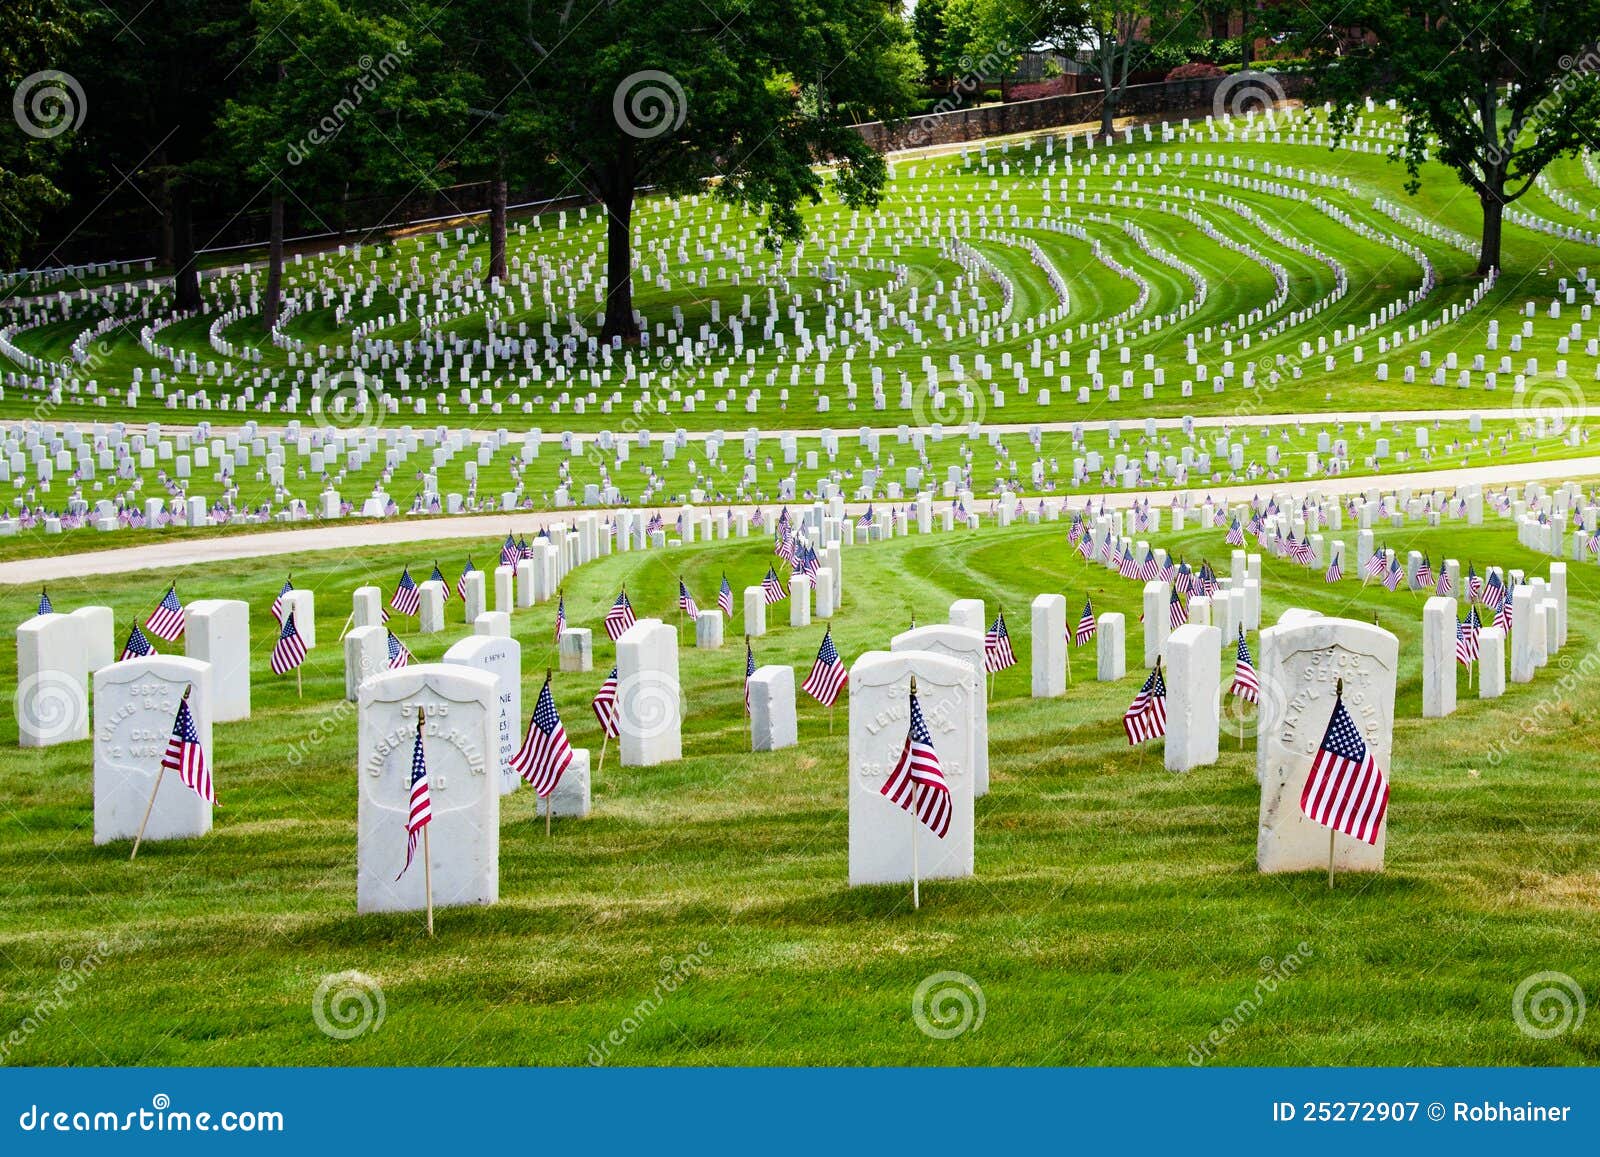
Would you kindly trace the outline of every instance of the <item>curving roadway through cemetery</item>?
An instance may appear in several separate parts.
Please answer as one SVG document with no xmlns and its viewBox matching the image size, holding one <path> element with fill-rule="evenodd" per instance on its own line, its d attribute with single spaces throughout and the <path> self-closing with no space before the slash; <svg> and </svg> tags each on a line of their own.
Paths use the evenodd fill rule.
<svg viewBox="0 0 1600 1157">
<path fill-rule="evenodd" d="M 83 553 L 31 558 L 0 564 L 0 585 L 35 584 L 91 575 L 107 575 L 298 553 L 449 539 L 500 539 L 507 530 L 528 531 L 543 523 L 565 520 L 585 512 L 612 513 L 616 507 L 570 507 L 557 510 L 512 512 L 439 518 L 411 517 L 379 522 L 355 522 L 247 535 L 223 535 Z M 1164 505 L 1180 494 L 1229 502 L 1245 501 L 1264 492 L 1297 496 L 1312 492 L 1346 493 L 1376 487 L 1391 491 L 1397 487 L 1453 489 L 1465 485 L 1502 485 L 1517 482 L 1562 480 L 1600 474 L 1600 455 L 1516 464 L 1272 482 L 1265 480 L 1243 484 L 1109 492 L 1091 500 L 1113 507 L 1125 507 L 1141 500 Z M 718 509 L 753 510 L 759 503 L 701 504 Z M 849 510 L 860 513 L 869 503 L 846 503 Z M 982 514 L 987 508 L 987 500 L 978 500 L 974 507 Z M 1075 496 L 1070 501 L 1076 506 L 1086 499 Z M 768 502 L 768 510 L 782 504 Z M 1280 415 L 1275 421 L 1294 420 Z"/>
</svg>

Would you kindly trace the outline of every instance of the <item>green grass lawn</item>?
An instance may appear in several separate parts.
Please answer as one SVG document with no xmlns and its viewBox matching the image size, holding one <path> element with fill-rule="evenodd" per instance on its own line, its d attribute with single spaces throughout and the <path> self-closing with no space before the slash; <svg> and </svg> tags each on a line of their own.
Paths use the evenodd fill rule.
<svg viewBox="0 0 1600 1157">
<path fill-rule="evenodd" d="M 119 638 L 175 577 L 185 598 L 246 597 L 253 603 L 253 720 L 216 727 L 216 830 L 201 840 L 147 845 L 130 865 L 127 843 L 92 846 L 90 743 L 19 752 L 12 718 L 0 722 L 0 1030 L 32 1028 L 6 1054 L 7 1064 L 583 1064 L 614 1030 L 613 1064 L 1181 1064 L 1232 1016 L 1243 1022 L 1210 1051 L 1218 1064 L 1579 1064 L 1600 1062 L 1597 1021 L 1548 1041 L 1523 1035 L 1512 1018 L 1512 990 L 1530 973 L 1562 971 L 1595 993 L 1600 882 L 1595 739 L 1599 573 L 1570 563 L 1570 647 L 1533 682 L 1488 705 L 1465 693 L 1452 720 L 1420 719 L 1420 596 L 1324 583 L 1287 562 L 1264 560 L 1265 619 L 1295 604 L 1380 622 L 1402 640 L 1387 871 L 1374 876 L 1258 875 L 1254 866 L 1257 805 L 1253 750 L 1225 737 L 1220 763 L 1179 777 L 1162 770 L 1159 749 L 1129 751 L 1118 718 L 1139 684 L 1139 587 L 1068 555 L 1064 523 L 898 539 L 845 551 L 845 602 L 832 626 L 847 662 L 909 624 L 941 620 L 954 597 L 1004 604 L 1021 663 L 998 676 L 990 719 L 992 792 L 977 804 L 977 876 L 924 886 L 921 912 L 903 887 L 846 887 L 846 729 L 806 700 L 798 749 L 751 756 L 742 711 L 739 622 L 721 652 L 679 651 L 688 714 L 681 763 L 623 770 L 613 749 L 596 779 L 593 817 L 558 821 L 548 840 L 526 788 L 503 801 L 499 905 L 441 911 L 432 941 L 418 916 L 355 914 L 355 715 L 343 705 L 339 634 L 353 587 L 439 562 L 452 583 L 469 548 L 462 542 L 331 552 L 51 585 L 58 610 L 98 601 L 115 607 Z M 639 612 L 673 619 L 677 575 L 707 604 L 725 570 L 736 589 L 757 582 L 772 556 L 757 538 L 664 553 L 609 556 L 568 578 L 569 622 L 597 628 L 596 670 L 556 676 L 557 703 L 576 746 L 600 747 L 588 701 L 613 662 L 599 619 L 624 581 Z M 1129 615 L 1130 677 L 1114 685 L 1087 681 L 1093 657 L 1077 650 L 1065 699 L 1029 699 L 1029 600 L 1051 590 Z M 287 570 L 318 595 L 318 646 L 307 665 L 304 700 L 266 668 L 274 633 L 266 608 Z M 1517 547 L 1508 523 L 1384 534 L 1385 545 L 1544 573 L 1545 561 Z M 320 982 L 347 969 L 366 973 L 384 992 L 382 1026 L 346 1043 L 319 1032 L 311 1007 Z M 911 1014 L 918 983 L 946 970 L 968 974 L 984 993 L 983 1025 L 950 1041 L 925 1036 Z M 550 605 L 515 614 L 528 708 L 552 655 Z M 810 668 L 821 625 L 758 639 L 757 660 Z M 1227 559 L 1219 530 L 1154 538 L 1193 559 Z M 67 967 L 103 945 L 102 960 L 59 1006 L 39 1015 Z M 1298 969 L 1249 1015 L 1237 1016 L 1265 973 L 1293 954 Z M 405 639 L 420 659 L 435 659 L 465 630 L 453 601 L 451 635 Z M 35 589 L 0 588 L 14 622 L 31 612 Z M 14 651 L 4 649 L 0 681 L 15 682 Z"/>
</svg>

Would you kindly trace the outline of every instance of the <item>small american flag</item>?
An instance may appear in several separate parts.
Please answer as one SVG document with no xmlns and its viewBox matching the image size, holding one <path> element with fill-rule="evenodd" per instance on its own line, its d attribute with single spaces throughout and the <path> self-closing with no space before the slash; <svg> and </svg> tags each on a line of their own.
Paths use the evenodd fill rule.
<svg viewBox="0 0 1600 1157">
<path fill-rule="evenodd" d="M 431 797 L 423 743 L 424 718 L 419 706 L 416 736 L 414 745 L 409 790 L 408 818 L 406 824 L 407 842 L 405 864 L 396 879 L 400 879 L 411 866 L 420 834 L 432 822 Z"/>
<path fill-rule="evenodd" d="M 1159 662 L 1151 671 L 1141 689 L 1124 713 L 1123 720 L 1129 744 L 1135 745 L 1149 739 L 1164 736 L 1166 728 L 1166 689 Z"/>
<path fill-rule="evenodd" d="M 762 583 L 764 601 L 769 605 L 781 601 L 787 596 L 780 579 L 771 565 Z"/>
<path fill-rule="evenodd" d="M 733 594 L 730 582 L 724 573 L 721 583 L 718 596 L 718 607 L 728 619 L 733 618 L 734 613 Z"/>
<path fill-rule="evenodd" d="M 699 614 L 699 607 L 680 577 L 679 585 L 678 608 L 693 619 L 697 619 Z"/>
<path fill-rule="evenodd" d="M 1425 554 L 1419 563 L 1415 578 L 1416 584 L 1419 589 L 1431 584 L 1433 580 L 1433 574 L 1429 558 Z"/>
<path fill-rule="evenodd" d="M 46 615 L 55 613 L 52 603 L 48 595 L 47 590 L 42 589 L 38 604 L 37 615 Z"/>
<path fill-rule="evenodd" d="M 550 680 L 547 676 L 529 723 L 523 745 L 510 761 L 510 766 L 533 787 L 540 798 L 548 797 L 573 759 L 573 751 L 554 704 Z"/>
<path fill-rule="evenodd" d="M 1091 600 L 1086 596 L 1085 606 L 1076 627 L 1076 631 L 1073 640 L 1076 646 L 1083 646 L 1096 635 L 1097 626 Z"/>
<path fill-rule="evenodd" d="M 949 786 L 945 778 L 914 688 L 910 695 L 910 718 L 907 737 L 898 761 L 879 791 L 904 811 L 913 811 L 919 821 L 940 839 L 947 835 L 953 811 Z"/>
<path fill-rule="evenodd" d="M 460 576 L 456 585 L 456 593 L 458 597 L 465 601 L 467 577 L 476 570 L 475 566 L 469 557 Z"/>
<path fill-rule="evenodd" d="M 443 589 L 443 597 L 446 602 L 451 598 L 451 590 L 450 586 L 444 577 L 437 563 L 433 567 L 429 581 L 438 582 Z"/>
<path fill-rule="evenodd" d="M 869 503 L 868 510 L 858 519 L 858 526 L 862 528 L 866 528 L 872 525 L 874 520 L 873 506 Z"/>
<path fill-rule="evenodd" d="M 176 714 L 172 732 L 161 762 L 162 769 L 176 772 L 183 783 L 208 803 L 216 803 L 214 786 L 191 712 L 188 706 L 189 689 L 186 689 Z"/>
<path fill-rule="evenodd" d="M 1300 799 L 1302 812 L 1314 822 L 1372 844 L 1376 844 L 1385 816 L 1389 792 L 1386 777 L 1362 739 L 1342 701 L 1342 696 L 1338 696 L 1325 734 L 1314 759 Z"/>
<path fill-rule="evenodd" d="M 1397 555 L 1390 560 L 1389 570 L 1384 579 L 1384 584 L 1388 590 L 1392 591 L 1396 590 L 1403 580 L 1404 576 Z"/>
<path fill-rule="evenodd" d="M 619 734 L 619 723 L 617 703 L 618 668 L 614 665 L 610 673 L 597 692 L 591 705 L 604 734 L 615 739 Z"/>
<path fill-rule="evenodd" d="M 1459 663 L 1469 665 L 1478 659 L 1480 651 L 1479 633 L 1481 625 L 1475 606 L 1471 606 L 1466 620 L 1457 624 L 1456 635 L 1456 656 Z"/>
<path fill-rule="evenodd" d="M 306 647 L 295 626 L 295 614 L 291 611 L 283 621 L 280 635 L 271 655 L 270 665 L 273 673 L 282 675 L 301 666 L 307 656 Z"/>
<path fill-rule="evenodd" d="M 1467 581 L 1467 592 L 1470 599 L 1474 601 L 1483 601 L 1484 587 L 1483 580 L 1477 575 L 1474 565 L 1469 562 L 1469 569 Z"/>
<path fill-rule="evenodd" d="M 390 606 L 401 614 L 415 616 L 419 613 L 420 599 L 419 588 L 409 574 L 409 568 L 404 568 L 395 592 L 391 599 Z"/>
<path fill-rule="evenodd" d="M 149 617 L 145 625 L 151 633 L 169 642 L 175 642 L 185 631 L 185 618 L 183 606 L 176 596 L 174 583 L 168 590 Z"/>
<path fill-rule="evenodd" d="M 1243 546 L 1245 541 L 1241 525 L 1238 518 L 1234 516 L 1228 532 L 1224 539 L 1226 543 L 1233 546 Z"/>
<path fill-rule="evenodd" d="M 558 595 L 558 607 L 555 619 L 554 634 L 554 641 L 559 644 L 562 634 L 565 630 L 567 621 L 564 606 L 564 592 Z"/>
<path fill-rule="evenodd" d="M 635 616 L 624 588 L 605 616 L 604 627 L 609 638 L 614 642 L 635 623 Z"/>
<path fill-rule="evenodd" d="M 395 670 L 407 667 L 413 656 L 401 641 L 390 630 L 387 635 L 388 669 Z"/>
<path fill-rule="evenodd" d="M 283 609 L 284 603 L 284 596 L 294 590 L 291 577 L 287 579 L 274 599 L 270 611 L 275 620 L 281 624 L 284 619 Z"/>
<path fill-rule="evenodd" d="M 1330 583 L 1334 583 L 1342 580 L 1342 570 L 1338 555 L 1334 555 L 1331 559 L 1325 575 L 1325 582 Z"/>
<path fill-rule="evenodd" d="M 747 636 L 747 652 L 745 669 L 744 688 L 745 714 L 749 715 L 751 711 L 750 696 L 750 680 L 756 670 L 756 666 L 751 645 Z"/>
<path fill-rule="evenodd" d="M 132 627 L 125 646 L 120 656 L 119 661 L 135 658 L 153 656 L 158 653 L 136 622 Z"/>
<path fill-rule="evenodd" d="M 825 706 L 833 707 L 848 678 L 847 669 L 842 661 L 832 640 L 831 628 L 826 630 L 811 672 L 803 683 L 803 689 Z"/>
<path fill-rule="evenodd" d="M 1260 686 L 1242 626 L 1238 632 L 1236 663 L 1233 681 L 1229 693 L 1249 703 L 1259 703 Z"/>
<path fill-rule="evenodd" d="M 1495 610 L 1495 619 L 1494 624 L 1510 635 L 1512 629 L 1513 615 L 1513 600 L 1509 592 L 1509 588 L 1502 588 L 1500 601 Z"/>
<path fill-rule="evenodd" d="M 1169 628 L 1175 630 L 1188 622 L 1187 602 L 1179 595 L 1178 590 L 1172 589 L 1169 600 Z"/>
<path fill-rule="evenodd" d="M 515 566 L 522 556 L 516 540 L 509 531 L 501 548 L 500 557 L 501 565 Z"/>
<path fill-rule="evenodd" d="M 985 636 L 985 670 L 989 673 L 994 673 L 1016 665 L 1016 660 L 1002 612 L 998 610 L 996 619 Z"/>
<path fill-rule="evenodd" d="M 1509 602 L 1504 584 L 1499 572 L 1491 570 L 1487 580 L 1483 585 L 1480 601 L 1493 610 L 1498 611 Z"/>
<path fill-rule="evenodd" d="M 1364 572 L 1364 580 L 1384 577 L 1386 564 L 1384 551 L 1376 548 L 1366 561 Z"/>
</svg>

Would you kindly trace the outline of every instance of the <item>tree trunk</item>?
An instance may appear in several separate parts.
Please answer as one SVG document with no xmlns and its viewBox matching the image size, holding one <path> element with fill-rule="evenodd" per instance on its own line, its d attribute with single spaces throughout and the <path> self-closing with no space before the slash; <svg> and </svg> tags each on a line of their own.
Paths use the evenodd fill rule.
<svg viewBox="0 0 1600 1157">
<path fill-rule="evenodd" d="M 607 213 L 607 292 L 605 316 L 601 337 L 606 343 L 619 336 L 627 344 L 638 344 L 639 329 L 633 314 L 631 295 L 631 214 L 634 192 L 634 160 L 631 140 L 618 142 L 616 163 L 607 174 L 601 189 Z"/>
<path fill-rule="evenodd" d="M 1116 112 L 1117 96 L 1116 91 L 1112 85 L 1108 83 L 1104 89 L 1100 132 L 1103 139 L 1106 143 L 1113 143 L 1115 138 L 1114 131 L 1114 120 Z"/>
<path fill-rule="evenodd" d="M 490 182 L 490 253 L 487 280 L 497 280 L 503 283 L 507 278 L 507 185 L 498 164 L 496 174 Z"/>
<path fill-rule="evenodd" d="M 1483 218 L 1480 258 L 1477 270 L 1479 276 L 1485 275 L 1492 269 L 1500 269 L 1502 226 L 1504 207 L 1501 193 L 1488 192 L 1479 195 Z"/>
<path fill-rule="evenodd" d="M 186 183 L 180 178 L 173 192 L 174 279 L 177 308 L 180 312 L 198 310 L 202 304 L 194 243 L 191 195 Z"/>
<path fill-rule="evenodd" d="M 274 182 L 270 205 L 269 246 L 269 258 L 268 273 L 262 317 L 264 329 L 270 332 L 277 323 L 280 315 L 281 292 L 284 257 L 284 201 L 281 186 Z"/>
</svg>

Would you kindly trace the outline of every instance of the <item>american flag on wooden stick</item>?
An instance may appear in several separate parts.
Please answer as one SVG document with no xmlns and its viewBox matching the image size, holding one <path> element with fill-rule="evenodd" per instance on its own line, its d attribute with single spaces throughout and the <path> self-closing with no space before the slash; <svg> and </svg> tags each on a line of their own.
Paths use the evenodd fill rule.
<svg viewBox="0 0 1600 1157">
<path fill-rule="evenodd" d="M 530 719 L 523 744 L 508 763 L 534 789 L 540 798 L 548 797 L 573 759 L 573 751 L 554 703 L 548 674 Z"/>
<path fill-rule="evenodd" d="M 271 605 L 271 613 L 274 619 L 281 624 L 284 618 L 283 608 L 284 604 L 284 597 L 294 589 L 291 577 L 287 578 Z"/>
<path fill-rule="evenodd" d="M 458 597 L 465 601 L 467 577 L 477 569 L 469 557 L 466 562 L 463 570 L 456 585 L 456 593 Z"/>
<path fill-rule="evenodd" d="M 445 601 L 449 601 L 451 597 L 451 588 L 441 571 L 437 563 L 435 563 L 432 570 L 429 581 L 438 582 L 443 589 L 443 597 Z"/>
<path fill-rule="evenodd" d="M 769 605 L 781 601 L 787 596 L 780 579 L 773 567 L 769 565 L 768 571 L 762 582 L 763 600 Z"/>
<path fill-rule="evenodd" d="M 423 741 L 424 716 L 419 705 L 409 785 L 408 817 L 406 823 L 407 842 L 405 864 L 396 879 L 400 879 L 411 866 L 421 833 L 432 821 L 430 788 Z"/>
<path fill-rule="evenodd" d="M 1170 591 L 1169 604 L 1169 628 L 1175 630 L 1188 622 L 1188 612 L 1187 603 L 1175 588 Z"/>
<path fill-rule="evenodd" d="M 697 619 L 699 614 L 698 605 L 680 577 L 679 585 L 678 608 L 692 619 Z"/>
<path fill-rule="evenodd" d="M 832 640 L 831 628 L 826 630 L 811 672 L 803 683 L 803 689 L 825 706 L 833 707 L 848 678 L 847 669 L 842 661 Z"/>
<path fill-rule="evenodd" d="M 749 637 L 746 637 L 747 649 L 744 683 L 744 698 L 745 712 L 747 716 L 751 713 L 750 690 L 750 681 L 756 670 L 756 666 Z"/>
<path fill-rule="evenodd" d="M 175 594 L 175 584 L 172 584 L 145 623 L 151 633 L 169 642 L 175 642 L 185 632 L 185 616 L 183 606 Z"/>
<path fill-rule="evenodd" d="M 733 593 L 731 585 L 725 573 L 722 578 L 718 596 L 718 608 L 729 619 L 733 618 L 734 612 Z"/>
<path fill-rule="evenodd" d="M 38 615 L 46 615 L 55 613 L 53 606 L 46 589 L 42 589 L 36 613 Z"/>
<path fill-rule="evenodd" d="M 1368 558 L 1364 568 L 1364 580 L 1384 577 L 1386 566 L 1385 552 L 1381 549 L 1374 549 Z"/>
<path fill-rule="evenodd" d="M 387 635 L 388 670 L 396 670 L 406 667 L 413 657 L 411 653 L 391 630 Z"/>
<path fill-rule="evenodd" d="M 1435 592 L 1436 596 L 1447 597 L 1454 595 L 1454 583 L 1450 574 L 1448 563 L 1441 567 L 1438 574 Z"/>
<path fill-rule="evenodd" d="M 500 564 L 514 567 L 521 557 L 521 552 L 513 535 L 509 531 L 500 551 Z"/>
<path fill-rule="evenodd" d="M 1387 779 L 1360 734 L 1343 703 L 1341 687 L 1324 736 L 1312 763 L 1300 800 L 1303 813 L 1314 822 L 1371 844 L 1376 844 L 1385 817 L 1389 793 Z"/>
<path fill-rule="evenodd" d="M 1012 667 L 1017 663 L 1004 619 L 1003 610 L 997 610 L 997 617 L 985 636 L 985 670 L 990 674 Z"/>
<path fill-rule="evenodd" d="M 1141 689 L 1124 713 L 1123 720 L 1129 744 L 1135 745 L 1149 739 L 1164 736 L 1166 728 L 1166 689 L 1159 661 L 1151 671 Z"/>
<path fill-rule="evenodd" d="M 1259 680 L 1253 665 L 1251 653 L 1246 640 L 1242 626 L 1238 633 L 1235 671 L 1229 694 L 1250 703 L 1259 703 Z"/>
<path fill-rule="evenodd" d="M 1336 583 L 1342 579 L 1342 567 L 1341 567 L 1338 554 L 1334 554 L 1331 558 L 1325 576 L 1325 582 L 1330 583 Z"/>
<path fill-rule="evenodd" d="M 614 664 L 610 673 L 597 692 L 591 705 L 604 734 L 611 738 L 617 738 L 619 734 L 619 716 L 617 704 L 618 669 Z"/>
<path fill-rule="evenodd" d="M 879 791 L 903 810 L 913 812 L 921 823 L 941 839 L 947 835 L 953 811 L 950 791 L 923 715 L 913 683 L 910 695 L 910 718 L 907 737 L 898 761 Z"/>
<path fill-rule="evenodd" d="M 191 688 L 186 688 L 176 714 L 172 732 L 161 762 L 162 769 L 176 772 L 183 783 L 209 804 L 216 802 L 214 785 L 196 727 L 188 703 Z"/>
<path fill-rule="evenodd" d="M 567 621 L 564 606 L 564 591 L 558 594 L 558 605 L 554 628 L 554 642 L 559 645 L 562 634 L 565 630 Z"/>
<path fill-rule="evenodd" d="M 624 587 L 619 593 L 616 600 L 605 616 L 604 627 L 609 638 L 614 641 L 634 624 L 635 616 Z"/>
<path fill-rule="evenodd" d="M 390 603 L 392 608 L 402 614 L 413 616 L 418 614 L 420 603 L 419 588 L 409 574 L 409 569 L 405 568 Z"/>
<path fill-rule="evenodd" d="M 271 670 L 276 674 L 282 675 L 301 666 L 307 654 L 304 642 L 297 630 L 295 622 L 295 614 L 291 610 L 283 621 L 279 637 L 274 647 L 270 661 Z"/>
<path fill-rule="evenodd" d="M 1481 625 L 1475 605 L 1469 607 L 1467 619 L 1457 624 L 1456 631 L 1456 656 L 1459 663 L 1469 665 L 1478 659 L 1480 652 L 1480 642 L 1479 633 Z"/>
<path fill-rule="evenodd" d="M 1404 576 L 1397 555 L 1391 559 L 1388 572 L 1384 580 L 1384 584 L 1388 590 L 1392 591 L 1396 590 L 1403 580 Z"/>
<path fill-rule="evenodd" d="M 1090 598 L 1086 595 L 1086 602 L 1082 613 L 1078 621 L 1073 639 L 1075 645 L 1080 646 L 1084 645 L 1096 635 L 1097 625 Z"/>
</svg>

